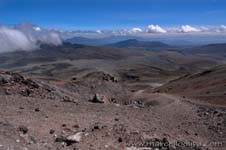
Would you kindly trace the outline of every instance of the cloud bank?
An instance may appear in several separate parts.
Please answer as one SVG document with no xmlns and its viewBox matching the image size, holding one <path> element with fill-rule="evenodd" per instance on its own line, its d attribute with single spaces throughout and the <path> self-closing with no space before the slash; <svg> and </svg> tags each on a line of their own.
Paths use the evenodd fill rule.
<svg viewBox="0 0 226 150">
<path fill-rule="evenodd" d="M 63 30 L 51 29 L 47 29 L 28 23 L 21 23 L 14 26 L 0 26 L 0 52 L 6 52 L 20 50 L 30 50 L 37 49 L 40 43 L 56 45 L 62 45 L 62 39 L 66 39 L 74 37 L 102 38 L 105 37 L 117 36 L 150 37 L 156 37 L 161 36 L 166 38 L 178 36 L 182 35 L 184 37 L 190 35 L 187 37 L 202 35 L 206 37 L 212 36 L 217 38 L 215 39 L 221 39 L 217 37 L 226 36 L 226 25 L 214 26 L 197 26 L 185 25 L 173 27 L 162 27 L 159 25 L 154 25 L 152 24 L 145 27 L 136 27 L 124 29 L 116 30 L 99 30 L 95 31 L 89 30 L 75 30 L 71 31 Z"/>
<path fill-rule="evenodd" d="M 136 27 L 129 29 L 123 29 L 111 31 L 112 30 L 105 31 L 107 30 L 98 30 L 98 32 L 91 32 L 89 33 L 96 34 L 101 33 L 103 36 L 103 34 L 122 35 L 126 35 L 149 34 L 167 34 L 165 33 L 172 34 L 183 34 L 192 33 L 196 34 L 200 33 L 201 34 L 205 33 L 212 34 L 221 33 L 225 34 L 226 32 L 226 25 L 216 26 L 198 26 L 184 25 L 176 27 L 170 27 L 164 28 L 158 25 L 149 25 L 146 27 L 142 28 Z M 82 34 L 83 32 L 84 31 L 79 32 Z M 72 31 L 71 33 L 76 33 L 74 32 Z M 77 35 L 79 33 L 77 32 L 76 32 Z M 86 33 L 87 35 L 87 32 Z"/>
<path fill-rule="evenodd" d="M 170 27 L 162 27 L 159 25 L 155 25 L 151 24 L 146 27 L 138 27 L 128 28 L 116 30 L 107 30 L 87 31 L 83 31 L 79 30 L 71 31 L 67 31 L 61 32 L 61 36 L 65 39 L 70 38 L 75 36 L 80 37 L 97 38 L 95 37 L 100 38 L 108 36 L 149 36 L 156 35 L 156 36 L 160 35 L 164 35 L 166 36 L 176 34 L 187 35 L 187 34 L 191 35 L 204 34 L 212 35 L 217 34 L 226 34 L 226 25 L 214 26 L 196 26 L 186 25 Z"/>
<path fill-rule="evenodd" d="M 0 29 L 0 43 L 1 47 L 0 48 L 0 52 L 7 52 L 19 50 L 32 50 L 38 48 L 38 44 L 40 43 L 47 44 L 58 45 L 62 44 L 62 41 L 60 36 L 58 32 L 53 31 L 45 29 L 43 29 L 37 26 L 27 23 L 21 23 L 23 24 L 19 24 L 13 27 L 1 26 Z"/>
</svg>

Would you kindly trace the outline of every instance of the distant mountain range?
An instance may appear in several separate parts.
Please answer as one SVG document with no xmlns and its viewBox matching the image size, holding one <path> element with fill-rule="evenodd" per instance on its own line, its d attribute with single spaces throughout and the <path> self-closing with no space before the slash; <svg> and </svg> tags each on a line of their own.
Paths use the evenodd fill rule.
<svg viewBox="0 0 226 150">
<path fill-rule="evenodd" d="M 165 43 L 169 45 L 182 46 L 197 46 L 206 45 L 214 43 L 226 43 L 226 37 L 222 35 L 220 38 L 217 36 L 211 35 L 213 36 L 199 35 L 194 36 L 186 35 L 155 35 L 147 37 L 133 36 L 117 35 L 119 36 L 115 36 L 97 37 L 91 37 L 93 38 L 87 37 L 74 37 L 69 39 L 65 39 L 65 42 L 68 42 L 74 44 L 79 44 L 90 45 L 95 46 L 106 45 L 123 41 L 131 39 L 135 39 L 141 41 L 156 41 Z"/>
<path fill-rule="evenodd" d="M 130 39 L 139 39 L 139 38 L 131 36 L 108 36 L 110 37 L 97 38 L 93 38 L 79 37 L 75 37 L 68 39 L 65 40 L 65 42 L 68 42 L 74 44 L 80 44 L 94 46 L 98 46 L 105 45 L 118 42 Z"/>
<path fill-rule="evenodd" d="M 74 44 L 79 44 L 88 45 L 95 46 L 107 44 L 106 43 L 104 39 L 94 39 L 82 37 L 73 37 L 73 38 L 65 40 L 65 42 L 68 42 Z"/>
<path fill-rule="evenodd" d="M 181 45 L 180 46 L 176 44 L 174 46 L 166 42 L 162 42 L 160 39 L 155 41 L 151 41 L 142 39 L 137 39 L 137 37 L 123 36 L 110 36 L 112 37 L 108 37 L 99 39 L 95 39 L 80 37 L 76 37 L 69 39 L 65 41 L 74 44 L 78 44 L 96 46 L 101 46 L 113 48 L 135 49 L 144 50 L 159 50 L 170 49 L 190 54 L 201 54 L 217 56 L 226 57 L 226 44 L 224 43 L 198 45 L 193 46 L 195 45 L 185 46 Z M 178 42 L 181 43 L 185 43 L 188 45 L 190 45 L 184 41 L 185 42 Z"/>
<path fill-rule="evenodd" d="M 101 46 L 115 48 L 133 49 L 149 50 L 166 48 L 170 48 L 173 47 L 169 45 L 162 42 L 156 41 L 146 41 L 135 39 L 126 39 L 130 37 L 120 37 L 122 38 L 116 37 L 111 37 L 99 39 L 92 39 L 81 37 L 76 37 L 72 38 L 65 41 L 74 44 L 79 44 L 95 46 Z"/>
<path fill-rule="evenodd" d="M 139 49 L 148 50 L 155 49 L 170 48 L 171 46 L 167 44 L 161 42 L 155 41 L 141 41 L 134 39 L 131 39 L 127 40 L 111 44 L 105 46 L 108 46 L 106 47 L 118 48 L 135 49 Z"/>
</svg>

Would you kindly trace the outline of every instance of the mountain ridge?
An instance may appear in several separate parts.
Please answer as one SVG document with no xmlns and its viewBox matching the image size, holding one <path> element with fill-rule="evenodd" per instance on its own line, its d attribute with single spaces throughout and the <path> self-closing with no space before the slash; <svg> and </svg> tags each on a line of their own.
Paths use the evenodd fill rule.
<svg viewBox="0 0 226 150">
<path fill-rule="evenodd" d="M 123 41 L 122 41 L 106 45 L 107 47 L 118 48 L 136 49 L 142 49 L 146 50 L 157 49 L 166 48 L 170 48 L 171 46 L 162 42 L 156 41 L 143 41 L 135 39 L 131 39 Z"/>
</svg>

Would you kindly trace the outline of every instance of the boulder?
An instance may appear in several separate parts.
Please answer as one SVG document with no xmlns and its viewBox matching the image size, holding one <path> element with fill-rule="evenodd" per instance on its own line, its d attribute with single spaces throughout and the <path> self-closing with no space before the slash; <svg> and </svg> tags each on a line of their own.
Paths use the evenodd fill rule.
<svg viewBox="0 0 226 150">
<path fill-rule="evenodd" d="M 92 100 L 90 100 L 91 102 L 96 103 L 104 103 L 104 97 L 98 94 L 95 94 Z"/>
<path fill-rule="evenodd" d="M 75 143 L 80 142 L 84 134 L 84 132 L 79 132 L 73 135 L 68 136 L 66 139 L 70 141 L 75 142 Z"/>
<path fill-rule="evenodd" d="M 20 132 L 23 132 L 21 133 L 26 134 L 28 132 L 28 128 L 26 126 L 22 125 L 21 124 L 18 128 Z"/>
<path fill-rule="evenodd" d="M 75 143 L 76 143 L 80 142 L 84 134 L 84 132 L 79 132 L 73 135 L 71 135 L 67 137 L 61 136 L 56 138 L 55 141 L 56 142 L 66 143 L 67 146 L 69 146 Z"/>
</svg>

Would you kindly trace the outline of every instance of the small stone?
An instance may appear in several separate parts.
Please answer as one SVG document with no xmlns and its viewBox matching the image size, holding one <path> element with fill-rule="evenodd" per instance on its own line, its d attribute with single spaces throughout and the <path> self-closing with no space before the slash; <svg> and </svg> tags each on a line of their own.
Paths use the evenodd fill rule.
<svg viewBox="0 0 226 150">
<path fill-rule="evenodd" d="M 33 93 L 34 92 L 30 89 L 25 89 L 21 91 L 20 94 L 24 96 L 30 96 L 32 92 Z"/>
<path fill-rule="evenodd" d="M 120 143 L 123 141 L 122 138 L 119 138 L 118 141 Z"/>
<path fill-rule="evenodd" d="M 79 125 L 74 125 L 73 128 L 79 128 Z"/>
<path fill-rule="evenodd" d="M 189 132 L 187 131 L 185 131 L 185 134 L 189 135 Z"/>
<path fill-rule="evenodd" d="M 162 142 L 165 143 L 169 143 L 167 139 L 168 138 L 163 138 Z"/>
<path fill-rule="evenodd" d="M 218 111 L 215 110 L 213 113 L 214 115 L 218 114 Z"/>
<path fill-rule="evenodd" d="M 115 118 L 115 121 L 119 121 L 119 119 L 117 118 Z"/>
<path fill-rule="evenodd" d="M 61 137 L 57 137 L 55 140 L 55 142 L 65 142 L 67 140 L 66 137 L 60 136 Z"/>
<path fill-rule="evenodd" d="M 97 125 L 95 125 L 94 128 L 96 130 L 100 129 L 101 128 Z"/>
<path fill-rule="evenodd" d="M 67 137 L 66 139 L 70 141 L 76 142 L 80 142 L 82 138 L 82 137 L 84 134 L 84 132 L 79 132 L 75 134 Z"/>
<path fill-rule="evenodd" d="M 55 132 L 55 130 L 51 129 L 49 133 L 52 134 L 56 133 Z"/>
<path fill-rule="evenodd" d="M 73 81 L 77 80 L 77 78 L 75 77 L 73 77 L 72 80 Z"/>
<path fill-rule="evenodd" d="M 92 100 L 91 101 L 91 102 L 96 103 L 104 103 L 103 97 L 102 99 L 101 96 L 99 94 L 95 94 Z"/>
<path fill-rule="evenodd" d="M 82 129 L 82 132 L 85 132 L 86 130 L 86 128 Z"/>
<path fill-rule="evenodd" d="M 35 108 L 35 112 L 39 112 L 41 110 L 39 108 Z"/>
<path fill-rule="evenodd" d="M 13 93 L 9 90 L 11 89 L 6 89 L 5 92 L 6 95 L 11 95 Z"/>
<path fill-rule="evenodd" d="M 19 127 L 19 131 L 23 133 L 24 134 L 26 134 L 28 132 L 28 128 L 26 126 L 22 125 L 20 126 Z"/>
</svg>

